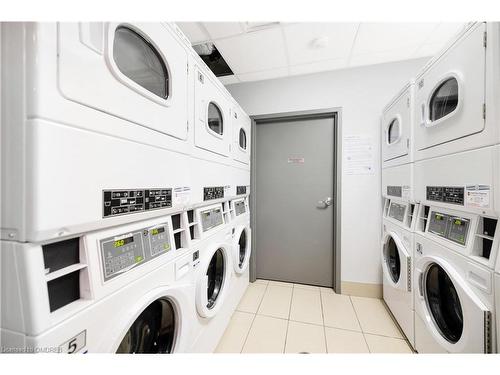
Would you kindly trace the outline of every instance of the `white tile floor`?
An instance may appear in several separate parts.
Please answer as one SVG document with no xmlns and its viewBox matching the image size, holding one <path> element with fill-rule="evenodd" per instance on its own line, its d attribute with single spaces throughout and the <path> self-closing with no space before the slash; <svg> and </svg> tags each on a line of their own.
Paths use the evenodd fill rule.
<svg viewBox="0 0 500 375">
<path fill-rule="evenodd" d="M 250 284 L 216 350 L 219 353 L 389 353 L 413 353 L 389 314 L 383 302 L 379 299 L 339 295 L 331 289 L 304 285 L 262 280 L 258 280 L 254 283 Z"/>
</svg>

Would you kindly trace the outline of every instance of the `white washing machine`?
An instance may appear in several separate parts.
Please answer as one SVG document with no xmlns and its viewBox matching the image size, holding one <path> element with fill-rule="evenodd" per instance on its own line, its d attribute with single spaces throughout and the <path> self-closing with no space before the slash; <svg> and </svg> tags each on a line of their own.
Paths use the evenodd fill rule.
<svg viewBox="0 0 500 375">
<path fill-rule="evenodd" d="M 412 145 L 413 141 L 412 136 L 413 128 L 412 124 L 413 118 L 413 97 L 414 85 L 412 80 L 403 87 L 403 88 L 391 101 L 385 108 L 382 115 L 382 138 L 381 142 L 382 168 L 392 167 L 413 162 L 413 158 Z"/>
<path fill-rule="evenodd" d="M 497 257 L 497 263 L 495 269 L 495 277 L 494 275 L 495 281 L 495 303 L 496 319 L 497 349 L 496 353 L 500 353 L 500 314 L 498 313 L 500 310 L 500 258 L 498 255 Z"/>
<path fill-rule="evenodd" d="M 412 274 L 413 246 L 414 235 L 413 231 L 418 205 L 396 198 L 385 200 L 381 249 L 381 255 L 383 279 L 383 298 L 404 334 L 412 346 L 414 346 L 414 307 Z"/>
<path fill-rule="evenodd" d="M 191 352 L 213 352 L 228 325 L 233 312 L 236 306 L 231 302 L 231 285 L 233 269 L 232 227 L 226 223 L 229 213 L 228 206 L 218 203 L 194 209 L 194 239 L 192 243 L 192 250 L 198 257 L 198 261 L 195 267 L 194 283 L 195 287 L 195 303 L 197 315 L 193 328 L 196 333 L 193 344 L 190 349 Z"/>
<path fill-rule="evenodd" d="M 48 352 L 83 353 L 87 352 L 106 353 L 172 353 L 189 351 L 194 338 L 193 329 L 196 319 L 193 278 L 193 255 L 189 249 L 176 246 L 176 222 L 181 220 L 176 217 L 167 216 L 92 233 L 64 241 L 38 244 L 26 244 L 2 241 L 2 295 L 1 346 L 5 352 Z"/>
<path fill-rule="evenodd" d="M 232 304 L 236 307 L 243 296 L 249 284 L 249 267 L 252 248 L 252 234 L 250 226 L 249 196 L 247 195 L 241 198 L 234 199 L 230 202 L 232 222 L 231 220 L 232 232 L 233 260 L 233 275 L 231 288 L 232 288 L 231 296 Z"/>
<path fill-rule="evenodd" d="M 488 353 L 494 351 L 496 343 L 494 294 L 493 289 L 493 265 L 497 255 L 498 243 L 498 219 L 462 211 L 452 210 L 440 207 L 421 205 L 415 236 L 414 289 L 415 297 L 415 338 L 416 350 L 421 353 L 438 352 L 469 353 Z"/>
<path fill-rule="evenodd" d="M 189 50 L 170 24 L 152 23 L 13 23 L 1 23 L 1 57 L 2 89 L 10 94 L 2 96 L 2 148 L 5 152 L 2 185 L 2 218 L 1 238 L 9 241 L 36 242 L 73 237 L 86 232 L 168 214 L 182 209 L 183 205 L 172 199 L 172 189 L 190 186 L 188 128 L 187 123 L 193 86 L 188 84 L 187 66 Z"/>
</svg>

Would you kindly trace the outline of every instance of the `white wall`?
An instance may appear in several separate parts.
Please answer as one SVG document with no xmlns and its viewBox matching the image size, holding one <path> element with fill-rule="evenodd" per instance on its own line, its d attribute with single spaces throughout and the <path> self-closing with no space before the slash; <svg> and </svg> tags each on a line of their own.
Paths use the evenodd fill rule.
<svg viewBox="0 0 500 375">
<path fill-rule="evenodd" d="M 425 63 L 428 59 L 419 59 L 385 64 L 256 82 L 241 83 L 227 86 L 232 95 L 249 115 L 257 115 L 338 107 L 342 107 L 342 135 L 372 135 L 377 155 L 375 173 L 371 175 L 346 175 L 344 169 L 342 175 L 342 219 L 341 278 L 343 282 L 381 283 L 381 273 L 379 245 L 381 240 L 381 222 L 380 121 L 381 111 L 388 102 Z"/>
</svg>

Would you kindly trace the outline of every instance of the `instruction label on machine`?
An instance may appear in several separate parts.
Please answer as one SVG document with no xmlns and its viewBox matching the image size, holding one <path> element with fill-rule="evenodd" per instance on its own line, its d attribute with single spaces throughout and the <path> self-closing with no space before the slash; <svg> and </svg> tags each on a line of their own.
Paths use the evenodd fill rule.
<svg viewBox="0 0 500 375">
<path fill-rule="evenodd" d="M 465 200 L 466 202 L 466 207 L 477 208 L 490 208 L 490 185 L 467 185 L 466 188 Z"/>
<path fill-rule="evenodd" d="M 175 205 L 179 205 L 188 204 L 190 203 L 191 193 L 191 188 L 189 187 L 177 187 L 173 189 L 173 197 L 172 197 L 174 206 Z"/>
<path fill-rule="evenodd" d="M 409 200 L 411 195 L 411 187 L 406 185 L 402 186 L 402 198 L 405 200 Z"/>
</svg>

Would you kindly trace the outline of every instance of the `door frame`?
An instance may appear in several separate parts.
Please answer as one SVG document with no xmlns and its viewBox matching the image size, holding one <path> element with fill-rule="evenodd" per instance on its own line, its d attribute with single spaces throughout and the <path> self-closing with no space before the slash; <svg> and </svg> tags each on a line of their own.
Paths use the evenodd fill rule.
<svg viewBox="0 0 500 375">
<path fill-rule="evenodd" d="M 332 108 L 287 112 L 259 115 L 251 116 L 252 123 L 251 126 L 251 190 L 249 199 L 250 209 L 250 219 L 252 231 L 252 245 L 250 263 L 250 282 L 256 281 L 256 239 L 258 235 L 256 228 L 257 197 L 256 178 L 257 165 L 256 150 L 256 132 L 257 126 L 278 121 L 303 120 L 325 118 L 331 118 L 334 122 L 334 163 L 335 170 L 333 174 L 334 181 L 333 182 L 334 209 L 332 211 L 334 223 L 333 232 L 334 241 L 332 245 L 333 251 L 333 283 L 332 287 L 336 293 L 341 293 L 341 190 L 342 162 L 341 156 L 342 144 L 342 107 L 336 107 Z"/>
</svg>

